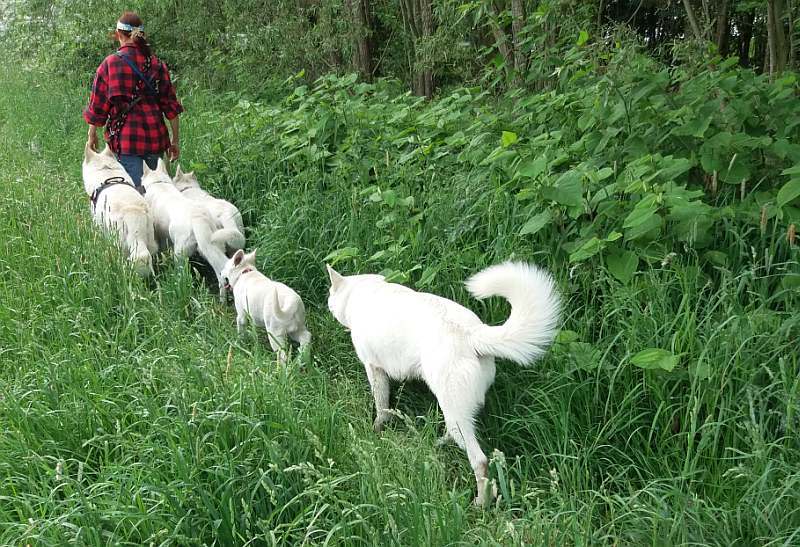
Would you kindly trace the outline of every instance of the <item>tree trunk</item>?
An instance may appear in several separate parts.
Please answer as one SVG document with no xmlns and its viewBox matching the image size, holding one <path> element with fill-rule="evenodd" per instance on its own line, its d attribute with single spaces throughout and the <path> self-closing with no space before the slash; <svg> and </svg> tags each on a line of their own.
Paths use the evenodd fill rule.
<svg viewBox="0 0 800 547">
<path fill-rule="evenodd" d="M 417 0 L 419 8 L 420 20 L 420 26 L 423 39 L 429 39 L 433 34 L 433 20 L 431 0 Z M 429 99 L 433 96 L 433 73 L 430 67 L 432 60 L 423 58 L 421 60 L 426 67 L 419 72 L 422 80 L 421 85 L 422 95 Z"/>
<path fill-rule="evenodd" d="M 489 23 L 495 42 L 495 44 L 502 56 L 508 69 L 512 68 L 514 65 L 514 54 L 511 43 L 507 36 L 505 31 L 501 28 L 498 22 L 498 18 L 499 14 L 496 7 L 492 1 L 491 4 L 491 13 L 489 16 Z"/>
<path fill-rule="evenodd" d="M 753 35 L 753 28 L 755 17 L 755 10 L 751 10 L 743 15 L 740 25 L 739 60 L 742 67 L 750 67 L 750 48 Z"/>
<path fill-rule="evenodd" d="M 719 10 L 717 14 L 716 29 L 716 43 L 718 52 L 720 56 L 725 57 L 728 55 L 729 20 L 729 0 L 720 0 Z"/>
<path fill-rule="evenodd" d="M 372 61 L 371 32 L 372 34 L 369 0 L 345 0 L 354 29 L 354 37 L 355 41 L 353 53 L 353 65 L 365 81 L 371 81 L 372 77 Z"/>
<path fill-rule="evenodd" d="M 400 5 L 403 20 L 411 39 L 411 49 L 414 54 L 408 53 L 409 68 L 411 75 L 411 82 L 412 92 L 416 95 L 431 98 L 433 93 L 433 71 L 429 68 L 431 61 L 425 58 L 425 52 L 419 42 L 433 35 L 433 18 L 431 0 L 401 0 Z"/>
<path fill-rule="evenodd" d="M 770 81 L 773 81 L 776 75 L 780 75 L 785 68 L 788 54 L 786 38 L 784 28 L 784 21 L 786 13 L 785 6 L 783 0 L 768 0 L 767 13 L 768 49 L 769 47 L 769 71 Z"/>
<path fill-rule="evenodd" d="M 694 13 L 690 0 L 682 0 L 686 11 L 688 21 L 695 36 L 696 40 L 703 40 L 704 37 L 701 31 Z"/>
<path fill-rule="evenodd" d="M 523 0 L 511 0 L 512 22 L 512 28 L 514 55 L 514 63 L 515 77 L 518 83 L 522 83 L 527 66 L 526 58 L 522 50 L 523 33 L 526 17 Z"/>
<path fill-rule="evenodd" d="M 796 54 L 796 47 L 795 24 L 796 11 L 794 5 L 795 0 L 788 0 L 787 8 L 789 40 L 789 51 L 787 63 L 787 66 L 790 70 L 795 68 Z"/>
</svg>

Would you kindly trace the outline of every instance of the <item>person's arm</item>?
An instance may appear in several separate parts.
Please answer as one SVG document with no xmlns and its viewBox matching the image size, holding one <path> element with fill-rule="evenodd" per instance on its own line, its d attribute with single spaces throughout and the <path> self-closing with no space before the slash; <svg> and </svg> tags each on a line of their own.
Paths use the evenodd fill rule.
<svg viewBox="0 0 800 547">
<path fill-rule="evenodd" d="M 107 122 L 109 113 L 108 95 L 108 87 L 105 75 L 106 64 L 101 64 L 96 73 L 88 103 L 83 112 L 83 118 L 89 125 L 87 137 L 87 144 L 92 150 L 97 151 L 98 143 L 96 128 L 104 126 Z"/>
<path fill-rule="evenodd" d="M 180 154 L 180 137 L 178 116 L 184 111 L 182 104 L 178 101 L 173 84 L 172 84 L 167 66 L 161 61 L 161 81 L 159 91 L 159 105 L 162 113 L 169 122 L 171 135 L 171 141 L 170 146 L 167 152 L 170 160 L 175 161 Z"/>
<path fill-rule="evenodd" d="M 168 155 L 171 162 L 177 160 L 180 154 L 179 133 L 179 117 L 175 116 L 173 119 L 169 119 L 171 138 L 170 146 L 168 150 Z"/>
</svg>

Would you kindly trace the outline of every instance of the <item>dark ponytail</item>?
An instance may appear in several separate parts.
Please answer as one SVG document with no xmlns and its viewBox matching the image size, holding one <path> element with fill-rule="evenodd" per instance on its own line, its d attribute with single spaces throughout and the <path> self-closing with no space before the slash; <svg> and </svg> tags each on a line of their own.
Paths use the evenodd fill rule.
<svg viewBox="0 0 800 547">
<path fill-rule="evenodd" d="M 135 44 L 148 59 L 153 55 L 152 49 L 145 36 L 143 31 L 134 30 L 133 32 L 121 30 L 117 30 L 122 34 L 133 39 Z M 133 27 L 140 27 L 143 23 L 141 19 L 137 13 L 129 11 L 125 11 L 119 18 L 119 22 L 124 23 Z"/>
</svg>

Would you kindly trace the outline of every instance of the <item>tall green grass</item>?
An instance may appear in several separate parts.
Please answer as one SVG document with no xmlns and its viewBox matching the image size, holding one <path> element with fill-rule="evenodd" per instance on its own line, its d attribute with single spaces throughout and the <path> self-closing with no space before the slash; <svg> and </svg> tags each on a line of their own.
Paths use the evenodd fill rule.
<svg viewBox="0 0 800 547">
<path fill-rule="evenodd" d="M 792 544 L 800 541 L 800 436 L 797 296 L 770 283 L 773 254 L 737 247 L 735 234 L 723 234 L 739 258 L 734 267 L 710 273 L 690 251 L 639 272 L 631 285 L 622 287 L 601 266 L 573 268 L 556 258 L 557 241 L 544 241 L 537 249 L 516 235 L 515 200 L 489 184 L 441 182 L 415 191 L 427 216 L 397 260 L 343 262 L 342 269 L 407 268 L 415 262 L 440 268 L 426 289 L 465 303 L 489 321 L 501 321 L 507 311 L 502 304 L 470 301 L 460 285 L 469 273 L 512 254 L 546 264 L 554 273 L 565 296 L 564 334 L 543 361 L 528 369 L 502 363 L 479 422 L 482 445 L 493 454 L 491 468 L 503 498 L 483 512 L 470 506 L 474 484 L 465 455 L 454 447 L 435 445 L 443 425 L 434 400 L 424 387 L 410 382 L 392 393 L 400 415 L 380 438 L 371 431 L 372 403 L 364 373 L 342 328 L 327 314 L 323 258 L 334 249 L 356 245 L 364 256 L 382 250 L 382 235 L 401 236 L 407 226 L 375 228 L 384 212 L 368 207 L 357 183 L 344 192 L 348 181 L 306 179 L 287 168 L 288 162 L 263 150 L 215 157 L 212 143 L 216 99 L 199 92 L 186 97 L 184 157 L 208 166 L 201 182 L 235 200 L 246 213 L 250 245 L 258 248 L 259 267 L 296 288 L 307 302 L 314 341 L 313 365 L 279 368 L 263 339 L 236 336 L 231 309 L 219 305 L 192 273 L 165 260 L 152 287 L 134 276 L 110 240 L 93 227 L 79 175 L 84 129 L 79 114 L 86 90 L 39 73 L 3 66 L 0 81 L 0 276 L 0 544 L 257 545 L 308 543 L 434 545 L 465 544 Z M 682 357 L 675 372 L 647 371 L 631 366 L 630 357 L 645 347 L 665 347 Z"/>
</svg>

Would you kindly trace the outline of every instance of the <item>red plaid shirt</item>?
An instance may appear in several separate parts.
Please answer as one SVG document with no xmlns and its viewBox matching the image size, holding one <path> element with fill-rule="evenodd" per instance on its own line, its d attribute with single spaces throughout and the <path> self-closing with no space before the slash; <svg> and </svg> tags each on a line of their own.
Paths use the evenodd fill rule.
<svg viewBox="0 0 800 547">
<path fill-rule="evenodd" d="M 155 56 L 151 56 L 151 69 L 145 75 L 158 81 L 158 96 L 148 95 L 145 85 L 136 75 L 128 64 L 116 54 L 111 54 L 103 61 L 97 70 L 88 104 L 82 113 L 86 122 L 95 126 L 106 126 L 104 135 L 112 150 L 118 154 L 142 155 L 147 154 L 160 154 L 169 148 L 169 135 L 163 117 L 171 120 L 184 110 L 177 98 L 166 65 Z M 111 139 L 108 122 L 116 119 L 132 100 L 135 87 L 139 89 L 136 95 L 141 97 L 136 105 L 128 112 L 127 117 L 118 137 Z M 131 44 L 120 47 L 119 52 L 129 57 L 142 71 L 146 60 L 144 54 L 136 47 Z"/>
</svg>

